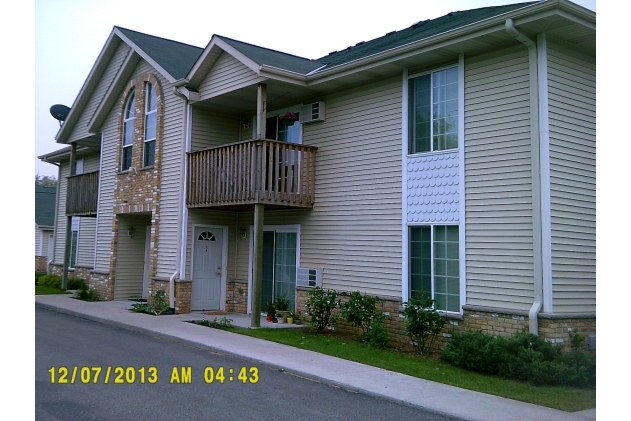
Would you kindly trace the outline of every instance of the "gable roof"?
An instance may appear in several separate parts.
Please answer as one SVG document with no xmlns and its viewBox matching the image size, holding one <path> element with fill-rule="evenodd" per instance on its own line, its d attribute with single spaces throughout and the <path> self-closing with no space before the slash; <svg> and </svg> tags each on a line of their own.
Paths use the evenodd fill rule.
<svg viewBox="0 0 631 421">
<path fill-rule="evenodd" d="M 56 194 L 57 190 L 56 187 L 46 187 L 35 185 L 35 222 L 40 226 L 53 227 L 54 225 L 56 200 Z"/>
<path fill-rule="evenodd" d="M 339 65 L 369 56 L 416 41 L 459 28 L 496 16 L 537 3 L 538 1 L 527 2 L 508 5 L 487 7 L 463 11 L 456 11 L 435 19 L 417 22 L 408 28 L 398 31 L 392 31 L 381 37 L 366 42 L 362 42 L 340 51 L 333 52 L 317 60 L 329 67 Z"/>
<path fill-rule="evenodd" d="M 309 59 L 246 43 L 222 36 L 218 35 L 216 36 L 221 39 L 231 46 L 256 63 L 260 65 L 266 65 L 282 69 L 301 74 L 306 74 L 315 70 L 323 66 L 323 62 L 316 60 Z"/>
<path fill-rule="evenodd" d="M 116 26 L 119 31 L 150 57 L 176 80 L 184 78 L 193 65 L 196 61 L 203 50 L 202 48 L 167 39 L 146 34 Z"/>
</svg>

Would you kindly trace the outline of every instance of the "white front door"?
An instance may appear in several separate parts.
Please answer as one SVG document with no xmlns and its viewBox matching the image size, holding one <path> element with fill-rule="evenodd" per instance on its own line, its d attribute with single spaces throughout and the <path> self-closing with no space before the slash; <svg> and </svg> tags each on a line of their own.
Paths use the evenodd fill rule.
<svg viewBox="0 0 631 421">
<path fill-rule="evenodd" d="M 222 247 L 222 229 L 218 228 L 196 227 L 194 234 L 194 243 L 192 276 L 193 274 L 191 305 L 191 310 L 219 310 L 221 301 Z"/>
</svg>

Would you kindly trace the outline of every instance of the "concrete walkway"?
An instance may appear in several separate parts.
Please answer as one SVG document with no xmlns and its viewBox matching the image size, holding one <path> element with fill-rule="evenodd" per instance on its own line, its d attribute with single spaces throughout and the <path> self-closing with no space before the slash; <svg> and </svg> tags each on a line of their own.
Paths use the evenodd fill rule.
<svg viewBox="0 0 631 421">
<path fill-rule="evenodd" d="M 570 413 L 441 384 L 313 352 L 216 329 L 202 328 L 186 321 L 205 318 L 211 320 L 226 317 L 232 319 L 234 325 L 248 327 L 250 318 L 246 315 L 203 315 L 199 313 L 155 317 L 130 311 L 132 303 L 128 301 L 88 302 L 74 299 L 67 295 L 40 295 L 35 298 L 37 306 L 121 327 L 247 358 L 266 365 L 275 366 L 300 375 L 340 386 L 344 388 L 427 409 L 436 412 L 473 421 L 504 421 L 508 420 L 533 421 L 587 421 L 596 419 L 596 409 Z M 270 323 L 261 318 L 261 327 L 290 327 Z M 293 356 L 289 359 L 285 357 L 289 353 Z"/>
</svg>

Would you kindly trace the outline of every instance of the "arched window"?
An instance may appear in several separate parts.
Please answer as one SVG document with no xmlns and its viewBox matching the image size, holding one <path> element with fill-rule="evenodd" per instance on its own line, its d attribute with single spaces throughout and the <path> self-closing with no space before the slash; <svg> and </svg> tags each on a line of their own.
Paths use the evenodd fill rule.
<svg viewBox="0 0 631 421">
<path fill-rule="evenodd" d="M 123 125 L 122 153 L 121 170 L 123 171 L 127 170 L 131 167 L 132 157 L 132 149 L 135 115 L 135 94 L 132 92 L 128 99 L 125 107 Z"/>
<path fill-rule="evenodd" d="M 157 120 L 157 99 L 154 86 L 148 82 L 145 85 L 145 131 L 143 153 L 143 166 L 147 167 L 148 166 L 154 165 L 155 159 L 155 152 Z"/>
</svg>

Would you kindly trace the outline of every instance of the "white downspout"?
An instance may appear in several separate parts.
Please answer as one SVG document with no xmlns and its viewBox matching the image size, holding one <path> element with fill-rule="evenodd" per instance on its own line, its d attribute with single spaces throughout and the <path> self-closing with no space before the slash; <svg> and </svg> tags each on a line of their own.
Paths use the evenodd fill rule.
<svg viewBox="0 0 631 421">
<path fill-rule="evenodd" d="M 176 260 L 179 260 L 178 269 L 173 273 L 169 279 L 170 301 L 169 299 L 170 309 L 175 307 L 174 287 L 175 279 L 179 274 L 180 278 L 185 278 L 186 246 L 186 234 L 188 222 L 188 210 L 186 206 L 186 194 L 185 190 L 186 170 L 186 154 L 190 148 L 190 130 L 189 132 L 190 107 L 188 99 L 185 95 L 178 91 L 178 88 L 185 85 L 188 81 L 182 80 L 176 82 L 173 88 L 173 93 L 184 100 L 184 108 L 182 136 L 182 150 L 180 164 L 180 168 L 183 168 L 180 180 L 180 201 L 181 205 L 180 210 L 179 221 L 181 233 L 178 237 L 177 244 L 177 256 Z"/>
<path fill-rule="evenodd" d="M 58 221 L 58 216 L 60 215 L 59 208 L 60 193 L 61 175 L 61 165 L 53 162 L 51 162 L 44 158 L 44 162 L 54 165 L 58 168 L 58 172 L 56 192 L 55 216 L 53 228 L 53 250 L 51 255 L 51 259 L 47 261 L 46 266 L 46 271 L 48 275 L 50 272 L 50 265 L 54 260 L 55 256 L 57 235 Z"/>
<path fill-rule="evenodd" d="M 533 255 L 534 277 L 534 301 L 529 311 L 529 329 L 531 333 L 538 335 L 538 314 L 542 308 L 543 298 L 542 240 L 541 202 L 540 147 L 539 100 L 539 87 L 537 57 L 537 46 L 533 41 L 515 28 L 513 20 L 509 18 L 505 23 L 505 28 L 508 33 L 528 48 L 529 54 L 530 100 L 531 133 L 532 185 L 533 225 Z"/>
</svg>

